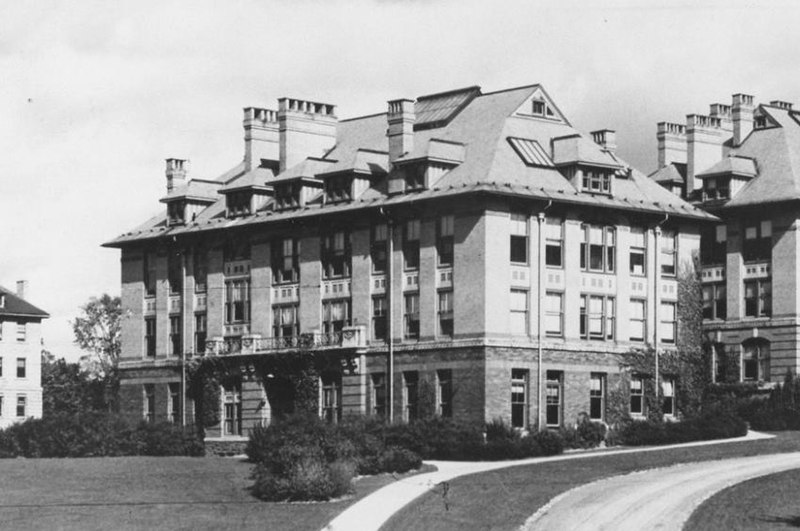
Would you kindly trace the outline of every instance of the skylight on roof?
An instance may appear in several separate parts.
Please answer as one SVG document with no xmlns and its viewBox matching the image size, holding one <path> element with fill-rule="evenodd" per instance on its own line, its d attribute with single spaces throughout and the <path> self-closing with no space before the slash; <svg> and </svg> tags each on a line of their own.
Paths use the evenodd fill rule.
<svg viewBox="0 0 800 531">
<path fill-rule="evenodd" d="M 536 140 L 513 137 L 508 137 L 507 140 L 523 161 L 527 166 L 554 167 L 554 163 L 546 152 Z"/>
</svg>

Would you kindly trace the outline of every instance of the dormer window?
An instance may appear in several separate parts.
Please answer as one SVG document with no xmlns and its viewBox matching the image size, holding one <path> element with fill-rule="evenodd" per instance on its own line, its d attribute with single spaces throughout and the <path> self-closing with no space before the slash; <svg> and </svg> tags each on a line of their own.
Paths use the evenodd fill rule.
<svg viewBox="0 0 800 531">
<path fill-rule="evenodd" d="M 405 187 L 406 191 L 425 190 L 425 176 L 427 168 L 425 164 L 416 164 L 405 167 Z"/>
<path fill-rule="evenodd" d="M 730 199 L 730 179 L 723 177 L 718 177 L 714 178 L 707 178 L 704 180 L 703 193 L 703 201 L 709 201 L 725 199 Z"/>
<path fill-rule="evenodd" d="M 240 191 L 238 192 L 232 192 L 227 194 L 227 207 L 229 217 L 247 215 L 251 213 L 251 207 L 252 193 L 248 191 Z"/>
<path fill-rule="evenodd" d="M 276 202 L 277 208 L 281 210 L 285 209 L 296 208 L 300 207 L 300 202 L 301 184 L 296 182 L 284 183 L 275 186 Z"/>
<path fill-rule="evenodd" d="M 186 223 L 185 217 L 186 205 L 185 201 L 174 201 L 167 204 L 168 218 L 169 225 L 177 225 Z"/>
<path fill-rule="evenodd" d="M 767 125 L 767 121 L 766 116 L 761 115 L 763 116 L 756 116 L 754 122 L 755 129 L 762 129 L 766 127 Z"/>
<path fill-rule="evenodd" d="M 352 200 L 352 186 L 353 180 L 351 176 L 342 175 L 330 177 L 325 181 L 325 194 L 326 202 L 333 203 Z"/>
<path fill-rule="evenodd" d="M 582 184 L 582 188 L 584 192 L 611 194 L 611 182 L 612 176 L 611 172 L 605 170 L 585 168 L 583 171 Z"/>
</svg>

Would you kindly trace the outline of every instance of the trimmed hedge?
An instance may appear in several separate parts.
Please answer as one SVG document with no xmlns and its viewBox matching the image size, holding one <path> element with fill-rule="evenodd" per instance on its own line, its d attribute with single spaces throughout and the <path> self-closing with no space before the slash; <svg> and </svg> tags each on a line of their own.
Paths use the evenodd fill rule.
<svg viewBox="0 0 800 531">
<path fill-rule="evenodd" d="M 90 412 L 71 415 L 67 414 L 55 415 L 40 419 L 29 419 L 0 431 L 0 456 L 5 458 L 20 457 L 34 458 L 116 456 L 139 455 L 162 456 L 173 455 L 204 456 L 203 442 L 191 430 L 169 423 L 142 423 L 137 426 L 132 426 L 114 414 L 103 412 Z"/>
<path fill-rule="evenodd" d="M 744 436 L 747 432 L 747 425 L 743 420 L 733 413 L 725 410 L 715 410 L 705 412 L 697 417 L 677 422 L 661 422 L 649 420 L 635 420 L 624 423 L 615 429 L 608 439 L 616 444 L 635 446 L 672 444 L 696 441 L 720 439 Z"/>
</svg>

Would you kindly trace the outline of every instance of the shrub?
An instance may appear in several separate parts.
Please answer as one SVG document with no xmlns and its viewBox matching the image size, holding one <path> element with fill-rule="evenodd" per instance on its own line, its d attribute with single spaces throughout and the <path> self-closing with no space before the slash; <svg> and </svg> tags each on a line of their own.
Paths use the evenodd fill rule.
<svg viewBox="0 0 800 531">
<path fill-rule="evenodd" d="M 378 467 L 380 471 L 392 473 L 404 473 L 419 468 L 422 464 L 422 460 L 419 455 L 405 448 L 393 447 L 388 447 L 383 451 L 378 460 Z"/>
<path fill-rule="evenodd" d="M 564 440 L 558 432 L 546 430 L 543 430 L 531 436 L 537 444 L 540 449 L 543 456 L 555 455 L 563 453 L 564 447 Z"/>
<path fill-rule="evenodd" d="M 729 411 L 715 409 L 706 411 L 699 416 L 678 422 L 656 422 L 648 420 L 635 420 L 621 425 L 613 438 L 623 444 L 634 446 L 649 445 L 670 444 L 703 440 L 709 440 L 736 437 L 746 435 L 747 427 L 743 420 Z"/>
<path fill-rule="evenodd" d="M 257 465 L 253 474 L 254 484 L 252 488 L 253 494 L 261 499 L 269 501 L 322 501 L 347 494 L 350 490 L 355 468 L 353 463 L 345 461 L 336 461 L 328 464 L 317 456 L 306 456 L 297 461 L 283 474 L 277 474 L 266 465 L 262 464 Z"/>
</svg>

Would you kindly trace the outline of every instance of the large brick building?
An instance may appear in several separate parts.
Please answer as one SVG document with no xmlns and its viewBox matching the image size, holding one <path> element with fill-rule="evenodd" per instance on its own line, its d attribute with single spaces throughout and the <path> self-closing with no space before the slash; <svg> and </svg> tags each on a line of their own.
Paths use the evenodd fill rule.
<svg viewBox="0 0 800 531">
<path fill-rule="evenodd" d="M 779 101 L 757 105 L 752 95 L 734 94 L 731 105 L 712 104 L 708 115 L 687 115 L 686 124 L 658 123 L 659 169 L 651 176 L 663 185 L 681 192 L 687 199 L 719 217 L 722 223 L 708 226 L 702 240 L 704 318 L 703 327 L 707 339 L 714 347 L 715 378 L 719 381 L 773 382 L 782 380 L 788 369 L 796 374 L 800 365 L 800 279 L 798 275 L 800 248 L 797 231 L 800 208 L 800 113 L 793 110 L 790 103 Z"/>
<path fill-rule="evenodd" d="M 600 130 L 587 136 L 574 129 L 541 85 L 486 93 L 476 87 L 388 102 L 388 112 L 339 121 L 332 105 L 283 97 L 276 109 L 244 109 L 244 160 L 216 180 L 187 179 L 184 160 L 167 159 L 167 192 L 162 213 L 105 245 L 121 249 L 123 321 L 121 369 L 123 405 L 132 417 L 175 418 L 182 414 L 182 357 L 222 357 L 243 368 L 242 379 L 225 384 L 219 394 L 219 424 L 206 430 L 206 435 L 235 438 L 284 410 L 280 374 L 254 375 L 246 369 L 253 360 L 280 353 L 313 351 L 337 361 L 319 380 L 319 413 L 333 420 L 351 412 L 412 419 L 425 411 L 477 422 L 500 417 L 520 428 L 573 422 L 581 412 L 605 419 L 608 392 L 623 389 L 633 415 L 645 413 L 641 396 L 645 374 L 624 374 L 619 362 L 632 348 L 675 346 L 677 323 L 677 269 L 699 249 L 699 223 L 713 218 L 660 187 L 616 156 L 613 130 Z M 672 412 L 675 383 L 665 374 L 662 390 Z"/>
<path fill-rule="evenodd" d="M 25 298 L 26 281 L 18 281 L 16 293 L 0 286 L 0 428 L 4 428 L 14 423 L 30 418 L 38 418 L 42 416 L 41 357 L 41 321 L 49 315 L 28 302 Z"/>
</svg>

